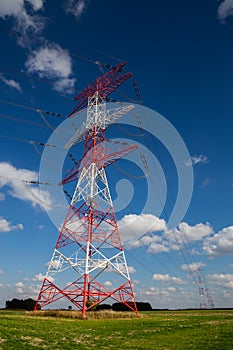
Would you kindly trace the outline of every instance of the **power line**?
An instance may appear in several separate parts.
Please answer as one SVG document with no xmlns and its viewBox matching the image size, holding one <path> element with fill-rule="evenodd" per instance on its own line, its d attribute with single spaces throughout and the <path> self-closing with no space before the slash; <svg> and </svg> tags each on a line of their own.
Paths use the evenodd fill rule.
<svg viewBox="0 0 233 350">
<path fill-rule="evenodd" d="M 53 112 L 47 111 L 37 108 L 22 104 L 16 103 L 11 101 L 3 100 L 5 99 L 0 99 L 0 102 L 6 104 L 11 105 L 16 107 L 21 108 L 28 110 L 34 111 L 40 113 L 44 113 L 44 114 L 53 116 L 58 117 L 63 117 L 63 115 L 59 113 L 55 113 Z"/>
</svg>

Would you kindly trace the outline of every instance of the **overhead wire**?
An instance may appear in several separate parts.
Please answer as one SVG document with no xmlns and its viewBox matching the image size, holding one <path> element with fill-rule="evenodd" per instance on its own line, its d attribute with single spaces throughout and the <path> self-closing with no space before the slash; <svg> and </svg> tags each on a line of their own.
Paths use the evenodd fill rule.
<svg viewBox="0 0 233 350">
<path fill-rule="evenodd" d="M 184 249 L 182 247 L 182 255 L 185 254 L 185 250 L 188 258 L 191 263 L 191 264 L 195 262 L 194 261 L 191 256 L 188 245 L 188 240 L 187 236 L 184 231 L 183 235 L 183 236 L 181 234 L 179 237 L 181 239 Z M 156 152 L 160 164 L 162 164 L 162 162 L 160 154 L 156 143 L 154 137 L 153 138 L 151 134 L 152 142 L 152 143 Z M 189 264 L 187 258 L 185 258 L 185 261 L 190 273 L 191 273 L 192 277 L 195 282 L 198 278 L 198 274 L 190 269 Z M 167 183 L 169 194 L 172 198 L 173 202 L 175 202 L 174 195 L 173 197 L 173 192 L 170 185 L 169 181 L 167 179 Z M 178 239 L 176 235 L 174 230 L 171 231 L 176 241 L 176 243 L 178 243 Z M 172 203 L 171 205 L 170 197 L 168 197 L 168 203 L 172 209 Z M 185 239 L 185 241 L 183 237 L 184 235 Z M 177 245 L 180 247 L 180 244 Z"/>
<path fill-rule="evenodd" d="M 23 119 L 9 115 L 4 114 L 0 114 L 0 118 L 3 119 L 9 120 L 19 123 L 26 124 L 32 126 L 43 128 L 48 128 L 43 124 L 30 120 Z"/>
<path fill-rule="evenodd" d="M 180 250 L 184 260 L 190 273 L 191 274 L 194 281 L 196 282 L 198 277 L 197 273 L 192 270 L 191 269 L 188 261 L 187 259 L 188 256 L 189 261 L 193 261 L 191 257 L 187 243 L 187 240 L 186 243 L 183 239 L 182 235 L 180 236 L 183 246 L 183 248 L 175 233 L 175 230 L 171 230 L 171 232 Z M 156 144 L 155 141 L 154 137 L 151 134 L 152 142 L 153 146 L 154 144 L 154 148 L 158 157 L 160 164 L 163 164 Z M 169 182 L 167 181 L 169 190 L 169 193 L 172 197 L 173 195 Z M 164 207 L 164 214 L 168 221 L 169 217 Z M 146 136 L 145 137 L 145 142 L 147 146 L 148 148 L 149 146 Z M 169 196 L 168 199 L 168 203 L 172 208 Z M 157 192 L 155 187 L 152 179 L 152 182 L 155 192 Z M 187 254 L 187 256 L 186 258 L 185 250 Z M 160 173 L 159 176 L 161 176 Z"/>
<path fill-rule="evenodd" d="M 0 178 L 4 178 L 12 180 L 21 182 L 29 184 L 38 185 L 50 185 L 52 184 L 48 182 L 44 182 L 33 180 L 29 180 L 18 178 L 13 177 L 9 176 L 0 175 Z"/>
<path fill-rule="evenodd" d="M 172 233 L 176 242 L 177 246 L 178 246 L 189 271 L 192 276 L 194 281 L 196 281 L 196 277 L 195 274 L 190 268 L 188 261 L 184 252 L 184 248 L 188 249 L 187 248 L 185 244 L 183 248 L 175 234 L 174 230 L 172 230 Z M 152 185 L 156 195 L 162 206 L 162 202 L 154 184 L 153 179 L 152 180 Z M 141 121 L 139 123 L 140 117 L 138 114 L 136 119 L 139 125 L 140 130 L 142 130 L 144 131 Z M 144 137 L 145 142 L 147 147 L 148 148 L 150 149 L 149 145 L 146 138 L 145 132 L 141 133 Z M 168 212 L 167 214 L 165 207 L 163 210 L 165 216 L 167 220 L 169 219 Z M 128 176 L 130 175 L 120 169 L 119 170 L 127 176 L 130 177 L 134 177 L 132 176 Z M 161 162 L 161 158 L 160 161 L 161 165 L 162 164 Z M 116 164 L 115 167 L 117 167 Z M 169 258 L 171 257 L 169 256 L 168 256 Z M 153 162 L 153 159 L 152 160 Z"/>
<path fill-rule="evenodd" d="M 135 239 L 130 240 L 130 242 L 126 242 L 123 246 L 124 247 L 130 246 L 130 244 L 140 241 L 140 246 L 145 247 L 143 248 L 147 249 L 147 247 L 145 243 L 143 242 L 142 238 L 147 236 L 151 236 L 151 232 L 148 232 L 144 233 L 140 236 L 135 238 Z M 170 268 L 159 259 L 156 255 L 149 251 L 148 252 L 152 257 L 157 262 L 167 270 L 170 272 L 171 272 Z M 135 211 L 131 203 L 129 203 L 128 206 L 131 210 L 132 212 L 136 212 Z M 134 233 L 131 227 L 129 225 L 128 228 L 129 230 L 133 235 Z M 109 177 L 109 182 L 112 183 L 112 177 Z M 174 266 L 175 266 L 180 270 L 178 266 L 175 263 Z M 150 269 L 151 272 L 154 273 L 156 272 Z M 124 192 L 123 192 L 120 194 L 124 196 Z M 129 255 L 134 256 L 132 253 Z M 145 266 L 143 265 L 145 264 L 141 263 L 142 266 Z M 138 217 L 138 220 L 140 220 L 140 217 Z M 127 252 L 127 254 L 129 250 L 128 248 Z M 139 263 L 140 265 L 140 261 L 138 261 Z M 135 260 L 137 260 L 135 257 Z"/>
<path fill-rule="evenodd" d="M 47 202 L 43 200 L 30 189 L 29 186 L 25 186 L 25 188 L 37 202 L 40 202 L 44 206 L 48 208 L 58 209 L 59 208 L 67 208 L 70 206 L 52 205 L 52 204 Z"/>
<path fill-rule="evenodd" d="M 56 113 L 52 112 L 37 108 L 22 104 L 11 101 L 6 100 L 4 99 L 0 99 L 0 102 L 6 104 L 11 105 L 16 107 L 21 108 L 28 110 L 34 111 L 40 113 L 42 113 L 57 117 L 63 117 L 63 115 L 59 113 Z"/>
</svg>

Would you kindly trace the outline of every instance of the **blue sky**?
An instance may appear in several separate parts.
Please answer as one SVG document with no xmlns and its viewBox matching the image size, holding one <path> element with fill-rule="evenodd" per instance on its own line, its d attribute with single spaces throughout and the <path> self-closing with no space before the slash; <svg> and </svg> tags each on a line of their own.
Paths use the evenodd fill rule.
<svg viewBox="0 0 233 350">
<path fill-rule="evenodd" d="M 127 61 L 127 69 L 132 72 L 141 92 L 144 106 L 163 115 L 178 132 L 185 143 L 191 158 L 187 159 L 184 167 L 193 167 L 194 183 L 192 199 L 186 214 L 175 231 L 169 232 L 167 225 L 168 217 L 177 192 L 177 179 L 171 157 L 159 141 L 155 149 L 148 133 L 143 147 L 149 148 L 160 164 L 168 184 L 167 189 L 166 209 L 158 220 L 152 207 L 146 212 L 141 211 L 141 199 L 147 190 L 147 181 L 151 181 L 157 187 L 154 195 L 155 207 L 159 200 L 157 196 L 160 186 L 155 170 L 150 179 L 140 180 L 109 170 L 110 179 L 109 184 L 113 197 L 116 201 L 118 182 L 120 202 L 114 201 L 119 207 L 125 200 L 123 193 L 127 187 L 127 195 L 132 199 L 125 209 L 117 212 L 118 220 L 128 226 L 128 232 L 135 232 L 136 237 L 140 237 L 152 220 L 148 235 L 126 246 L 126 250 L 137 300 L 149 300 L 154 307 L 198 307 L 200 302 L 197 285 L 190 276 L 190 270 L 205 277 L 216 307 L 231 307 L 233 290 L 233 248 L 232 197 L 233 193 L 232 140 L 233 122 L 232 115 L 233 75 L 232 70 L 233 0 L 185 1 L 112 1 L 58 0 L 55 8 L 53 2 L 38 0 L 3 0 L 0 5 L 0 35 L 2 48 L 0 58 L 0 121 L 1 125 L 0 138 L 1 153 L 0 164 L 0 306 L 4 306 L 5 300 L 15 297 L 36 297 L 58 236 L 58 231 L 43 208 L 38 186 L 26 185 L 20 179 L 37 181 L 41 158 L 29 141 L 46 142 L 54 129 L 61 123 L 74 107 L 73 97 L 102 72 L 94 62 L 99 61 L 115 65 L 122 60 Z M 131 84 L 127 83 L 121 92 L 129 101 L 136 98 Z M 42 190 L 48 204 L 55 204 L 45 185 Z M 40 114 L 37 110 L 59 113 L 65 117 Z M 121 161 L 120 167 L 130 172 L 133 168 Z M 73 151 L 78 159 L 81 155 L 81 147 Z M 153 162 L 147 157 L 150 169 Z M 39 146 L 37 151 L 43 152 L 43 147 Z M 117 136 L 117 130 L 113 128 L 112 132 Z M 68 168 L 73 164 L 66 162 Z"/>
</svg>

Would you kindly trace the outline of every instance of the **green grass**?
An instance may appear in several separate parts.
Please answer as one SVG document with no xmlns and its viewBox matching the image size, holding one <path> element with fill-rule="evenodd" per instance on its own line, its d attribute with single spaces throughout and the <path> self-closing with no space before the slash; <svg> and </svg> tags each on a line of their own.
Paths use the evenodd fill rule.
<svg viewBox="0 0 233 350">
<path fill-rule="evenodd" d="M 88 349 L 92 348 L 101 349 L 125 349 L 129 350 L 138 349 L 173 349 L 180 350 L 199 349 L 224 350 L 233 348 L 232 340 L 233 338 L 233 311 L 227 310 L 196 310 L 194 311 L 158 311 L 143 313 L 143 317 L 137 318 L 124 318 L 119 314 L 120 318 L 107 317 L 106 315 L 101 318 L 97 319 L 94 313 L 90 318 L 86 319 L 70 318 L 66 315 L 57 317 L 49 316 L 45 314 L 35 316 L 34 313 L 11 311 L 0 311 L 0 349 L 60 349 L 64 350 L 73 349 Z"/>
</svg>

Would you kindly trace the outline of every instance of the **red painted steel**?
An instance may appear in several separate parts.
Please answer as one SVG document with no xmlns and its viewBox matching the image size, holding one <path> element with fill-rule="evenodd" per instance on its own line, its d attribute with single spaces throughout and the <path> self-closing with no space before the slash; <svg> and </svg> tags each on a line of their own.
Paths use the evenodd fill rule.
<svg viewBox="0 0 233 350">
<path fill-rule="evenodd" d="M 127 73 L 120 75 L 118 74 L 122 72 L 125 62 L 121 62 L 117 67 L 113 67 L 111 70 L 100 76 L 96 80 L 92 82 L 79 94 L 73 99 L 80 102 L 78 104 L 68 116 L 70 118 L 74 114 L 78 112 L 87 107 L 88 101 L 88 97 L 92 97 L 97 90 L 101 97 L 105 99 L 121 85 L 132 76 L 132 73 Z"/>
<path fill-rule="evenodd" d="M 68 210 L 56 244 L 54 254 L 58 256 L 60 260 L 54 258 L 54 262 L 61 261 L 61 267 L 63 263 L 69 268 L 72 263 L 72 258 L 66 259 L 63 250 L 74 247 L 76 248 L 77 265 L 73 264 L 72 267 L 79 276 L 75 281 L 67 284 L 61 288 L 57 286 L 52 278 L 45 277 L 38 298 L 35 310 L 65 298 L 80 310 L 81 310 L 83 315 L 98 304 L 109 298 L 125 304 L 129 309 L 137 313 L 137 308 L 125 258 L 115 213 L 111 200 L 97 203 L 93 200 L 84 200 L 77 205 L 74 199 L 75 194 Z M 107 147 L 104 132 L 97 124 L 93 129 L 86 131 L 84 149 L 84 158 L 79 163 L 82 169 L 86 168 L 88 169 L 94 164 L 97 172 L 101 172 L 107 165 L 111 164 L 131 151 L 137 148 L 137 146 L 118 145 L 118 150 L 111 153 Z M 124 62 L 89 85 L 76 99 L 83 103 L 89 95 L 95 93 L 97 88 L 100 93 L 101 97 L 105 97 L 119 86 L 119 80 L 117 74 L 121 74 Z M 122 279 L 120 284 L 116 285 L 109 283 L 109 289 L 99 277 L 106 271 L 113 275 L 113 271 L 118 266 Z M 78 179 L 80 175 L 79 166 L 75 166 L 67 175 L 63 180 L 62 184 Z M 59 264 L 56 266 L 50 265 L 50 273 L 53 268 L 55 272 L 60 272 Z M 112 255 L 106 256 L 102 253 L 108 250 Z M 101 173 L 98 176 L 91 178 L 98 182 Z M 97 272 L 94 268 L 97 263 L 99 264 Z M 126 79 L 126 74 L 120 80 Z M 107 194 L 108 187 L 104 188 Z M 66 268 L 62 271 L 65 272 Z"/>
</svg>

